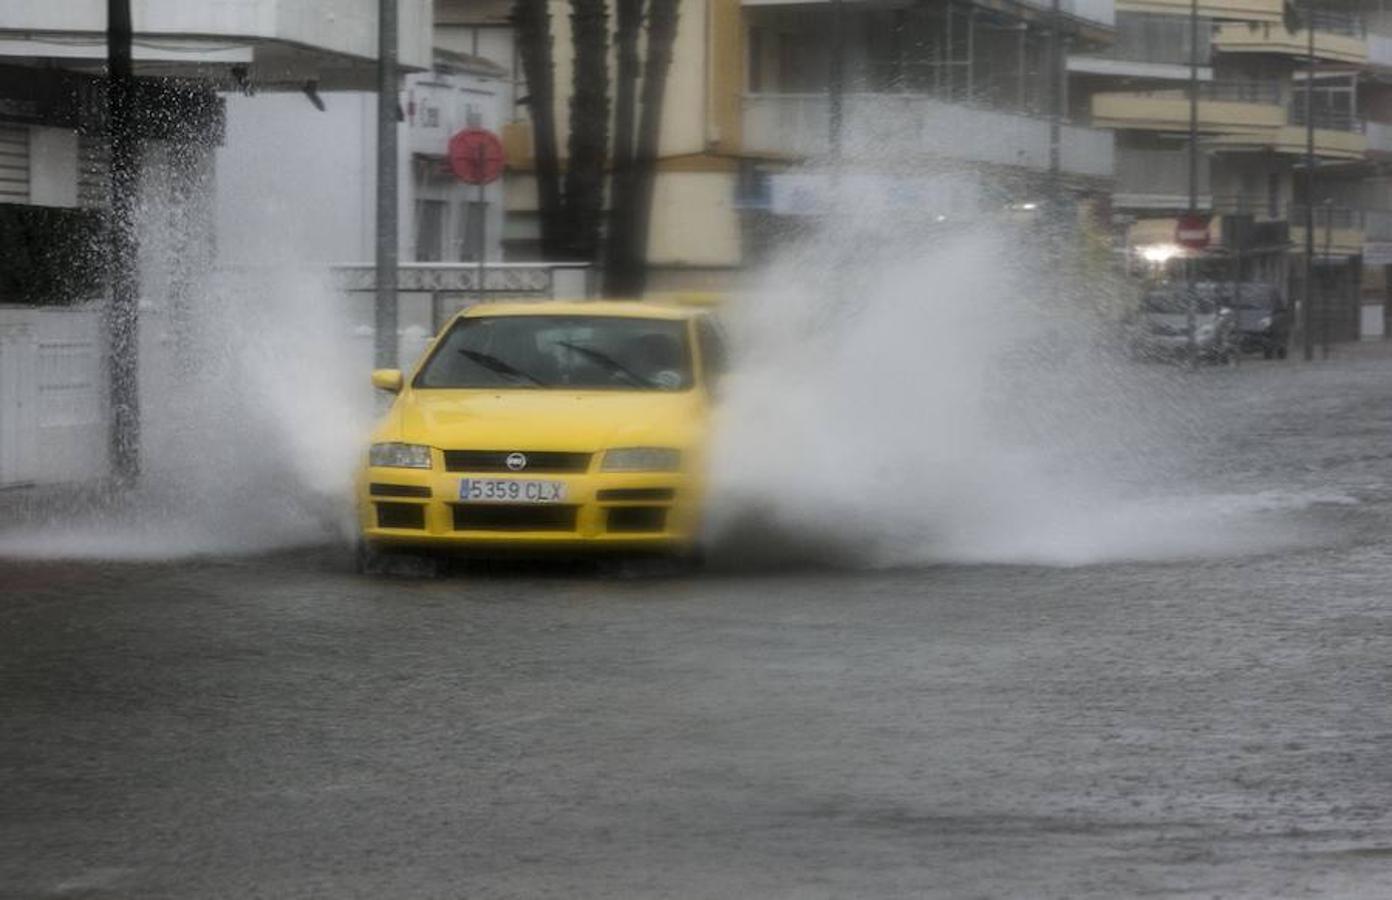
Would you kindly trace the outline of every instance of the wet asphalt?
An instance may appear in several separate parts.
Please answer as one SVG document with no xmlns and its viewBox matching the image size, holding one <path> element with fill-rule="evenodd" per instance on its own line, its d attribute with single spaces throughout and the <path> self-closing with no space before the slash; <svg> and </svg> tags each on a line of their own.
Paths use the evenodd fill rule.
<svg viewBox="0 0 1392 900">
<path fill-rule="evenodd" d="M 1392 897 L 1392 364 L 1390 354 L 1352 351 L 1314 368 L 1263 363 L 1195 376 L 1196 390 L 1226 414 L 1210 452 L 1228 490 L 1322 490 L 1343 499 L 1299 511 L 1308 542 L 1240 556 L 1072 567 L 944 566 L 888 571 L 789 569 L 630 579 L 576 569 L 473 571 L 441 579 L 359 578 L 337 546 L 265 557 L 142 564 L 0 560 L 0 898 L 369 897 L 373 898 Z"/>
</svg>

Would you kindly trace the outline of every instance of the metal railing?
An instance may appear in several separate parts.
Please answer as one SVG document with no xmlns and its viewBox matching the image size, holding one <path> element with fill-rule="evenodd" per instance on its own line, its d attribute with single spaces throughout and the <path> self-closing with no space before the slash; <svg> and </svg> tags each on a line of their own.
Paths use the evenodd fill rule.
<svg viewBox="0 0 1392 900">
<path fill-rule="evenodd" d="M 1115 178 L 1115 193 L 1135 195 L 1187 195 L 1189 179 L 1189 154 L 1187 149 L 1142 149 L 1119 147 L 1116 154 Z M 1198 173 L 1198 193 L 1207 195 L 1211 188 L 1209 158 L 1201 155 Z"/>
<path fill-rule="evenodd" d="M 844 119 L 848 153 L 873 156 L 897 150 L 941 156 L 945 158 L 1045 170 L 1049 163 L 1049 124 L 1048 119 L 961 103 L 951 103 L 929 95 L 849 93 L 844 98 Z M 747 94 L 743 100 L 744 148 L 750 151 L 814 157 L 828 150 L 829 110 L 826 94 Z M 1064 124 L 1060 134 L 1061 166 L 1065 172 L 1110 178 L 1114 164 L 1114 138 L 1110 131 Z"/>
<path fill-rule="evenodd" d="M 1124 12 L 1117 14 L 1115 42 L 1100 55 L 1110 59 L 1155 64 L 1187 65 L 1191 62 L 1190 39 L 1190 22 L 1187 16 Z M 1212 19 L 1200 18 L 1198 55 L 1201 65 L 1209 65 L 1212 50 L 1211 37 Z"/>
<path fill-rule="evenodd" d="M 1060 10 L 1066 15 L 1111 26 L 1116 20 L 1117 16 L 1114 0 L 1060 0 Z M 1027 5 L 1047 10 L 1051 8 L 1051 0 L 1022 0 Z"/>
<path fill-rule="evenodd" d="M 1366 120 L 1364 124 L 1364 130 L 1367 140 L 1369 149 L 1385 152 L 1392 152 L 1392 124 Z"/>
<path fill-rule="evenodd" d="M 1313 22 L 1315 31 L 1355 37 L 1363 37 L 1365 33 L 1365 25 L 1362 16 L 1353 10 L 1317 9 L 1302 11 L 1302 16 L 1308 15 Z"/>
<path fill-rule="evenodd" d="M 1199 84 L 1199 96 L 1201 100 L 1220 102 L 1234 102 L 1264 104 L 1279 104 L 1281 99 L 1281 86 L 1273 81 L 1226 81 Z"/>
<path fill-rule="evenodd" d="M 1364 120 L 1351 111 L 1333 109 L 1316 105 L 1312 112 L 1316 129 L 1360 133 L 1364 132 Z M 1288 106 L 1288 122 L 1293 125 L 1306 126 L 1307 120 L 1303 98 L 1297 96 Z"/>
<path fill-rule="evenodd" d="M 1347 230 L 1363 230 L 1366 216 L 1365 210 L 1327 204 L 1315 204 L 1313 208 L 1313 219 L 1316 229 L 1329 228 Z M 1306 207 L 1302 204 L 1293 204 L 1290 208 L 1290 222 L 1293 227 L 1304 227 L 1306 220 Z"/>
</svg>

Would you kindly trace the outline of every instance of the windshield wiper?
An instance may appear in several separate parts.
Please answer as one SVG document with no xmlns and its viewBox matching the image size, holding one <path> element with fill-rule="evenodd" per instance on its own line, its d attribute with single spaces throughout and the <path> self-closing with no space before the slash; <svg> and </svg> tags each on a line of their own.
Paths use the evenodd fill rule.
<svg viewBox="0 0 1392 900">
<path fill-rule="evenodd" d="M 459 353 L 475 363 L 496 373 L 506 376 L 527 381 L 539 387 L 548 387 L 549 385 L 532 375 L 495 356 L 477 351 L 462 348 L 458 348 Z"/>
<path fill-rule="evenodd" d="M 573 350 L 600 364 L 611 372 L 622 376 L 630 380 L 635 385 L 646 388 L 655 388 L 660 387 L 656 383 L 635 372 L 612 357 L 595 349 L 567 341 L 555 341 L 557 345 Z"/>
</svg>

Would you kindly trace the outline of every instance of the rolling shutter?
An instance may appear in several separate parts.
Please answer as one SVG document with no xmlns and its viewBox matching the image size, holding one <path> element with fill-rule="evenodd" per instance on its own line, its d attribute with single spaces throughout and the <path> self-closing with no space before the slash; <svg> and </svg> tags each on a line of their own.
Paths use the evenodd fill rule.
<svg viewBox="0 0 1392 900">
<path fill-rule="evenodd" d="M 0 124 L 0 203 L 28 203 L 30 199 L 30 137 L 28 127 Z"/>
</svg>

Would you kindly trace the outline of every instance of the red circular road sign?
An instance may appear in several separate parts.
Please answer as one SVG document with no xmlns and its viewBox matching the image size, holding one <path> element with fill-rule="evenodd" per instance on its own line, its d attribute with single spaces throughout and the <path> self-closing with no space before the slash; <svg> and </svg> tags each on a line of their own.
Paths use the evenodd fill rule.
<svg viewBox="0 0 1392 900">
<path fill-rule="evenodd" d="M 1176 227 L 1175 240 L 1178 245 L 1193 250 L 1202 250 L 1208 247 L 1210 240 L 1209 226 L 1211 221 L 1208 216 L 1193 214 L 1179 216 Z"/>
<path fill-rule="evenodd" d="M 491 132 L 481 129 L 465 129 L 455 134 L 449 141 L 449 162 L 451 170 L 458 179 L 466 183 L 475 185 L 488 184 L 496 180 L 501 176 L 504 165 L 504 148 L 498 136 Z"/>
</svg>

